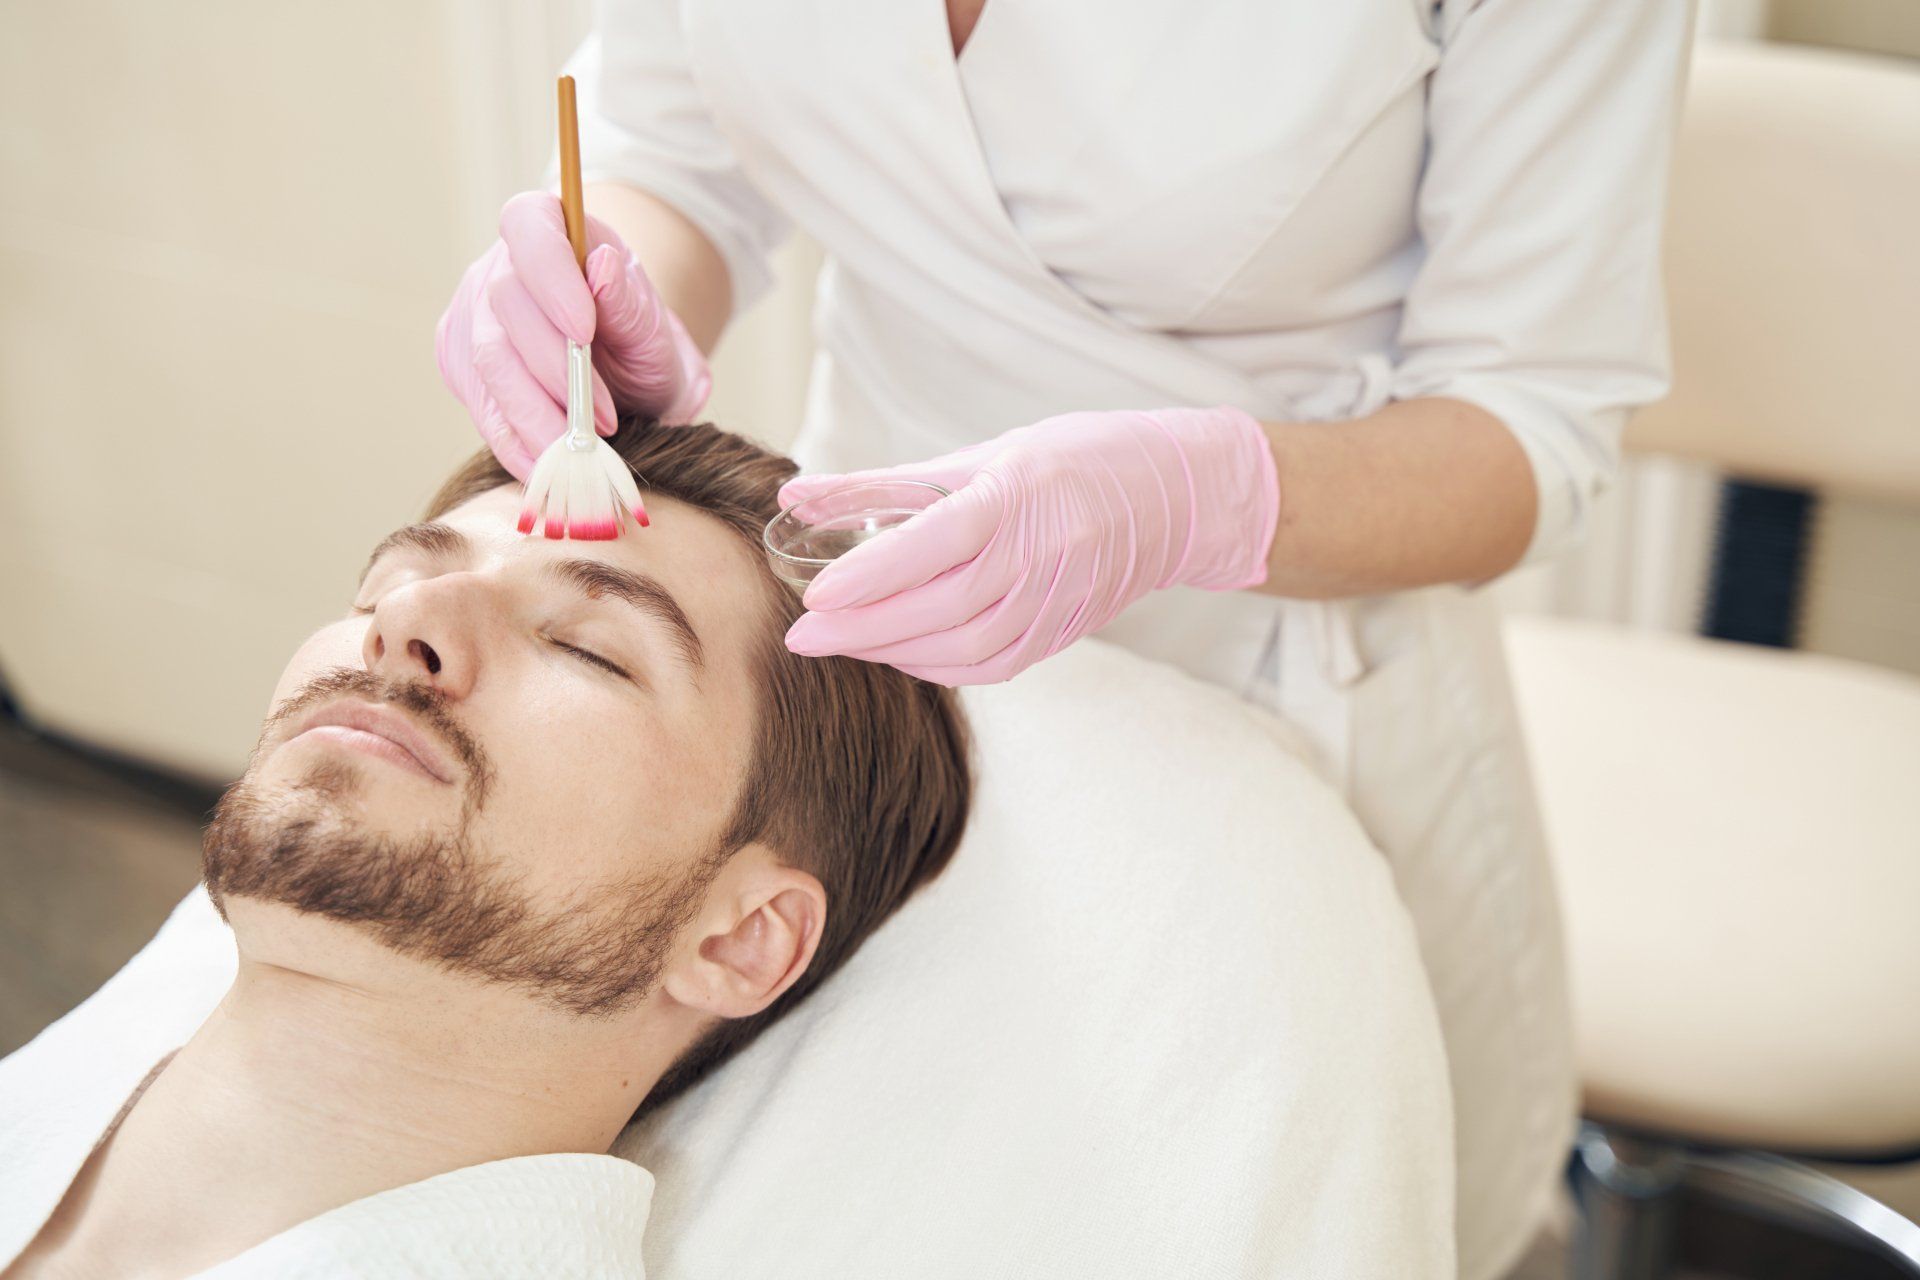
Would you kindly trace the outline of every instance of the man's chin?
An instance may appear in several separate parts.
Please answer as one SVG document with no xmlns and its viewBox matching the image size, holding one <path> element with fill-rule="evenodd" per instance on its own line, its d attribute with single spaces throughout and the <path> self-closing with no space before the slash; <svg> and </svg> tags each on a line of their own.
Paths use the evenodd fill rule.
<svg viewBox="0 0 1920 1280">
<path fill-rule="evenodd" d="M 232 786 L 217 805 L 203 839 L 202 872 L 210 897 L 225 915 L 228 898 L 278 903 L 306 913 L 363 920 L 388 908 L 409 865 L 443 851 L 459 838 L 439 831 L 445 820 L 432 821 L 416 802 L 408 804 L 368 786 L 361 766 L 349 760 L 308 761 L 282 778 L 270 760 Z"/>
<path fill-rule="evenodd" d="M 325 944 L 337 955 L 368 956 L 375 945 L 406 958 L 502 986 L 582 1016 L 610 1013 L 646 997 L 685 922 L 693 918 L 724 858 L 705 857 L 593 911 L 538 909 L 521 878 L 498 867 L 470 838 L 471 812 L 452 820 L 393 822 L 384 790 L 356 784 L 357 762 L 326 761 L 281 779 L 271 767 L 253 770 L 222 797 L 206 830 L 202 862 L 207 891 L 239 933 L 244 925 L 249 956 L 264 956 L 262 945 L 296 956 L 304 945 Z M 369 819 L 364 811 L 378 804 L 384 820 Z"/>
<path fill-rule="evenodd" d="M 317 960 L 328 959 L 327 973 L 340 976 L 340 961 L 364 956 L 369 980 L 395 961 L 397 953 L 362 923 L 298 906 L 281 899 L 249 892 L 218 894 L 215 904 L 242 944 L 244 955 L 250 960 L 313 972 Z"/>
</svg>

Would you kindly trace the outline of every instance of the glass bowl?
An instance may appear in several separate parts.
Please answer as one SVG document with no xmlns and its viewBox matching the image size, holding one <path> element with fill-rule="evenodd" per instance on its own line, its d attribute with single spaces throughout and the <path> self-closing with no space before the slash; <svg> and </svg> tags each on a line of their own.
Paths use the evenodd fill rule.
<svg viewBox="0 0 1920 1280">
<path fill-rule="evenodd" d="M 928 482 L 904 480 L 882 480 L 853 483 L 829 490 L 788 507 L 768 522 L 763 532 L 763 547 L 776 576 L 798 589 L 804 589 L 821 571 L 852 548 L 904 523 L 949 494 L 948 490 Z"/>
</svg>

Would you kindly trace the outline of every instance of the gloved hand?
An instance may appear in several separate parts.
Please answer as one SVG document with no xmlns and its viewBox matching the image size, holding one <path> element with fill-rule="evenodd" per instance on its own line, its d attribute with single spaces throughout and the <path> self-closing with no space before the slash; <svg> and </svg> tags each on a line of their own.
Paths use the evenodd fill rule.
<svg viewBox="0 0 1920 1280">
<path fill-rule="evenodd" d="M 544 191 L 515 195 L 502 209 L 499 241 L 467 270 L 437 329 L 436 349 L 443 381 L 470 413 L 483 439 L 510 473 L 524 480 L 540 453 L 566 430 L 566 340 L 593 344 L 595 424 L 603 436 L 614 433 L 618 414 L 645 414 L 676 425 L 691 421 L 706 402 L 712 380 L 705 358 L 615 232 L 595 218 L 587 217 L 588 255 L 584 277 L 572 254 L 558 198 Z"/>
<path fill-rule="evenodd" d="M 911 521 L 847 552 L 810 583 L 803 598 L 808 610 L 786 633 L 788 650 L 806 655 L 842 654 L 888 665 L 946 686 L 1003 681 L 1101 627 L 1146 592 L 1178 584 L 1217 590 L 1241 589 L 1264 583 L 1279 510 L 1279 482 L 1271 447 L 1259 423 L 1238 408 L 1076 413 L 1052 418 L 927 462 L 846 474 L 796 477 L 781 488 L 783 506 L 842 484 L 879 479 L 927 480 L 952 492 Z"/>
</svg>

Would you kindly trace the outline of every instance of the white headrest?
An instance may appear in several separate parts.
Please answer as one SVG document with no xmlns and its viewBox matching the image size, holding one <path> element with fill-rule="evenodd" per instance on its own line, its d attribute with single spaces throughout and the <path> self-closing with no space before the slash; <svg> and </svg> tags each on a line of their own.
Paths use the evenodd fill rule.
<svg viewBox="0 0 1920 1280">
<path fill-rule="evenodd" d="M 658 1178 L 647 1246 L 649 1273 L 667 1277 L 1036 1276 L 1450 1275 L 1453 1159 L 1445 1058 L 1413 937 L 1384 863 L 1337 797 L 1304 766 L 1282 724 L 1222 691 L 1098 641 L 1084 641 L 1006 684 L 965 691 L 980 763 L 975 812 L 951 866 L 880 929 L 836 976 L 717 1075 L 626 1133 L 616 1147 Z"/>
<path fill-rule="evenodd" d="M 1452 1275 L 1454 1159 L 1446 1061 L 1411 927 L 1383 862 L 1337 797 L 1304 766 L 1282 724 L 1179 672 L 1089 639 L 1005 685 L 966 691 L 981 770 L 968 836 L 947 871 L 885 924 L 838 975 L 715 1076 L 623 1135 L 614 1152 L 645 1164 L 658 1181 L 644 1237 L 647 1273 L 663 1278 L 1072 1277 Z M 109 1115 L 159 1057 L 194 1031 L 233 980 L 233 938 L 197 889 L 146 949 L 90 1000 L 6 1063 Z"/>
</svg>

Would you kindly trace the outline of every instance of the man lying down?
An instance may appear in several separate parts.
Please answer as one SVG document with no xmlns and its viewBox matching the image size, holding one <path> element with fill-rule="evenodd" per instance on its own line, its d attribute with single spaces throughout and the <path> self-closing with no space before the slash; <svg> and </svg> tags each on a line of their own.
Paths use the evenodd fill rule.
<svg viewBox="0 0 1920 1280">
<path fill-rule="evenodd" d="M 646 488 L 651 528 L 610 542 L 551 542 L 514 533 L 519 487 L 483 453 L 441 488 L 428 517 L 379 544 L 348 615 L 321 628 L 292 656 L 245 774 L 222 798 L 204 838 L 204 882 L 238 942 L 238 977 L 210 1017 L 126 1098 L 94 1099 L 96 1120 L 67 1127 L 26 1098 L 0 1096 L 0 1122 L 33 1130 L 6 1153 L 26 1194 L 0 1203 L 3 1277 L 182 1277 L 238 1259 L 217 1274 L 357 1273 L 370 1236 L 393 1274 L 427 1274 L 406 1260 L 446 1252 L 446 1210 L 465 1203 L 527 1219 L 518 1261 L 489 1240 L 486 1274 L 637 1274 L 640 1255 L 608 1203 L 647 1194 L 648 1173 L 606 1153 L 623 1126 L 713 1070 L 806 996 L 950 858 L 968 816 L 968 733 L 952 693 L 876 663 L 792 656 L 780 640 L 802 606 L 764 565 L 757 537 L 793 464 L 714 428 L 629 426 L 613 439 Z"/>
</svg>

